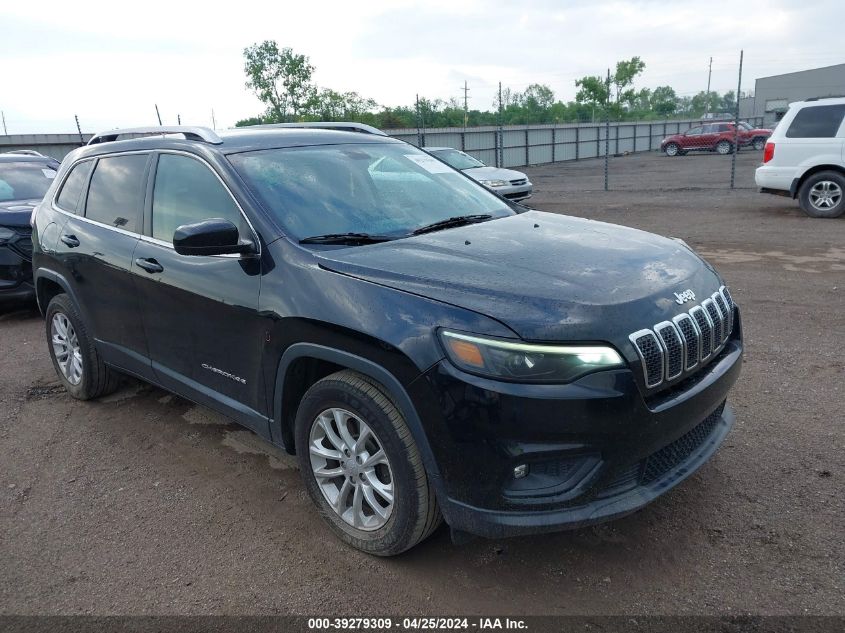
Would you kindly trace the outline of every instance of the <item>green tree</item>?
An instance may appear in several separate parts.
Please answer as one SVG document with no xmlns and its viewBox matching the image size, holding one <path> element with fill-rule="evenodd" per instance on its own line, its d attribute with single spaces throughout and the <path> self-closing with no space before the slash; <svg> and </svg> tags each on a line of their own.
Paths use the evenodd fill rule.
<svg viewBox="0 0 845 633">
<path fill-rule="evenodd" d="M 615 98 L 617 107 L 626 104 L 631 108 L 636 98 L 636 93 L 631 87 L 636 77 L 642 73 L 645 68 L 645 64 L 640 57 L 636 56 L 630 59 L 617 62 L 615 72 L 611 77 L 611 82 L 615 88 Z"/>
<path fill-rule="evenodd" d="M 595 106 L 608 104 L 609 98 L 609 93 L 607 84 L 604 78 L 597 76 L 587 76 L 580 79 L 576 80 L 575 84 L 579 89 L 576 95 L 576 102 Z"/>
<path fill-rule="evenodd" d="M 650 108 L 657 116 L 665 118 L 674 114 L 678 106 L 678 99 L 675 90 L 669 86 L 658 86 L 652 92 L 650 102 Z"/>
<path fill-rule="evenodd" d="M 317 95 L 317 90 L 311 82 L 314 69 L 307 56 L 295 54 L 291 48 L 279 48 L 276 42 L 272 40 L 265 41 L 246 48 L 243 52 L 245 60 L 244 68 L 247 78 L 246 87 L 252 90 L 267 108 L 267 117 L 276 122 L 286 121 L 290 114 L 295 118 L 312 108 Z"/>
</svg>

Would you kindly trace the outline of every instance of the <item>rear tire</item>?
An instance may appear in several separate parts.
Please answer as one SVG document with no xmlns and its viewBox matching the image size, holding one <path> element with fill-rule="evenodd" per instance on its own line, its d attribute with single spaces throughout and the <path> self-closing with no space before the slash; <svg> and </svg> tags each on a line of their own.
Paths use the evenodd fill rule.
<svg viewBox="0 0 845 633">
<path fill-rule="evenodd" d="M 824 171 L 811 175 L 802 185 L 799 192 L 799 202 L 802 209 L 808 216 L 816 218 L 836 218 L 842 216 L 845 211 L 845 175 L 832 171 Z"/>
<path fill-rule="evenodd" d="M 405 421 L 397 407 L 379 384 L 353 371 L 343 370 L 318 381 L 307 391 L 297 411 L 295 432 L 298 461 L 307 492 L 323 518 L 342 541 L 364 552 L 379 556 L 392 556 L 409 549 L 428 537 L 442 521 L 435 495 L 425 471 L 420 453 Z M 368 465 L 379 454 L 375 467 Z"/>
<path fill-rule="evenodd" d="M 754 139 L 753 144 L 753 148 L 758 151 L 762 151 L 765 148 L 766 140 L 767 139 L 760 137 Z"/>
<path fill-rule="evenodd" d="M 115 391 L 119 384 L 120 377 L 118 373 L 104 364 L 82 319 L 75 305 L 67 294 L 58 294 L 49 302 L 45 315 L 46 330 L 49 353 L 58 377 L 67 391 L 75 398 L 85 400 L 99 397 Z"/>
<path fill-rule="evenodd" d="M 715 147 L 716 152 L 721 155 L 727 155 L 731 153 L 733 149 L 733 145 L 730 141 L 722 140 L 717 143 Z"/>
</svg>

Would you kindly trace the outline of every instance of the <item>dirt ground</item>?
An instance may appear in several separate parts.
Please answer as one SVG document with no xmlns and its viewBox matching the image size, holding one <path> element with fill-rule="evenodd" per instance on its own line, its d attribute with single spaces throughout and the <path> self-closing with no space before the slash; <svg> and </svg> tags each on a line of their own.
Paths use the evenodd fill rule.
<svg viewBox="0 0 845 633">
<path fill-rule="evenodd" d="M 717 455 L 689 480 L 642 511 L 614 523 L 560 534 L 452 546 L 446 528 L 406 555 L 388 560 L 369 557 L 343 546 L 315 514 L 304 492 L 292 459 L 224 419 L 158 389 L 130 382 L 117 394 L 89 404 L 72 400 L 57 384 L 47 354 L 42 320 L 32 309 L 2 314 L 0 325 L 0 614 L 381 614 L 845 614 L 845 429 L 845 220 L 810 220 L 793 201 L 759 194 L 753 190 L 753 170 L 760 154 L 740 154 L 737 191 L 726 190 L 730 157 L 637 155 L 611 159 L 611 192 L 604 193 L 602 164 L 594 160 L 527 169 L 537 189 L 532 204 L 540 209 L 618 223 L 683 238 L 721 270 L 742 309 L 747 347 L 743 374 L 731 397 L 738 423 Z"/>
</svg>

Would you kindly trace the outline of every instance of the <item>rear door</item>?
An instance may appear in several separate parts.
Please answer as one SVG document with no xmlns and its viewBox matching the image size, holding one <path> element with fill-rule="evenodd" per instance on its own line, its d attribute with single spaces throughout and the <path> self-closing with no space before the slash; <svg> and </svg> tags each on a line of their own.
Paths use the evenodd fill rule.
<svg viewBox="0 0 845 633">
<path fill-rule="evenodd" d="M 67 272 L 99 351 L 105 361 L 146 378 L 151 377 L 148 354 L 139 307 L 130 272 L 133 254 L 141 232 L 145 186 L 151 155 L 142 152 L 101 157 L 91 162 L 90 178 L 87 167 L 74 171 L 65 183 L 57 199 L 57 205 L 65 205 L 68 218 L 61 229 L 56 245 L 56 255 Z M 75 210 L 71 208 L 79 195 Z M 81 192 L 75 194 L 76 186 Z"/>
<path fill-rule="evenodd" d="M 145 232 L 135 252 L 132 271 L 141 305 L 154 372 L 161 385 L 187 395 L 198 402 L 220 409 L 262 434 L 267 435 L 267 407 L 260 362 L 265 330 L 258 309 L 261 263 L 255 255 L 185 256 L 176 253 L 171 243 L 176 227 L 214 218 L 226 219 L 238 226 L 242 234 L 259 243 L 235 199 L 208 163 L 189 154 L 160 152 L 154 161 L 145 214 Z"/>
</svg>

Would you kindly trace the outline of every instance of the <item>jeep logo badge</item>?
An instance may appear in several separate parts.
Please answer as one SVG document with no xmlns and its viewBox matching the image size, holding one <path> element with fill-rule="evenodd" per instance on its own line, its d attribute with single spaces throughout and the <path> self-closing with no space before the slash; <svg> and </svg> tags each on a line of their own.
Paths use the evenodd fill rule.
<svg viewBox="0 0 845 633">
<path fill-rule="evenodd" d="M 673 293 L 676 298 L 676 303 L 681 305 L 689 301 L 695 300 L 695 294 L 690 288 L 680 293 Z"/>
</svg>

